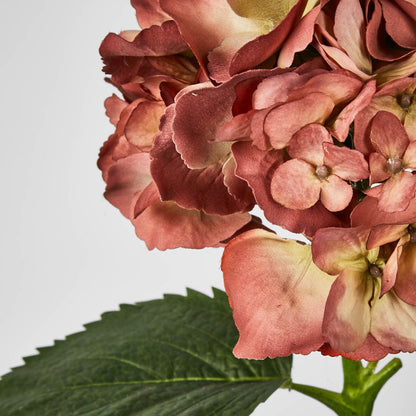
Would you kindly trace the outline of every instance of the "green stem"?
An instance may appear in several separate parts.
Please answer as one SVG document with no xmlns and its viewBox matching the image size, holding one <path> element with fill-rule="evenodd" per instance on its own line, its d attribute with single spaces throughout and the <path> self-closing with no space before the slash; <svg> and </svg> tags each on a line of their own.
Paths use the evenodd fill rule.
<svg viewBox="0 0 416 416">
<path fill-rule="evenodd" d="M 363 366 L 360 361 L 353 361 L 343 358 L 344 384 L 342 393 L 338 393 L 315 387 L 292 383 L 288 387 L 319 401 L 331 409 L 339 416 L 371 416 L 374 402 L 379 392 L 384 385 L 402 366 L 401 361 L 397 358 L 393 359 L 382 369 L 379 372 L 375 373 L 377 362 L 370 362 L 367 366 Z"/>
</svg>

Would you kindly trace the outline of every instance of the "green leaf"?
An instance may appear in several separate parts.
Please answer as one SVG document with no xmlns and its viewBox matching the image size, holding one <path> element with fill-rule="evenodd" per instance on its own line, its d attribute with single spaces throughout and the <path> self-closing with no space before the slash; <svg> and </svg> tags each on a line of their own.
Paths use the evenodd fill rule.
<svg viewBox="0 0 416 416">
<path fill-rule="evenodd" d="M 86 331 L 69 336 L 65 341 L 57 341 L 54 346 L 40 349 L 40 354 L 25 359 L 26 365 L 15 369 L 0 381 L 0 416 L 130 416 L 219 415 L 226 416 L 249 415 L 258 404 L 263 401 L 283 383 L 290 379 L 291 357 L 260 361 L 238 360 L 231 353 L 238 336 L 233 321 L 227 297 L 224 292 L 214 289 L 214 298 L 189 290 L 187 296 L 168 295 L 162 300 L 157 300 L 131 305 L 122 305 L 119 312 L 104 313 L 101 321 L 86 325 Z"/>
</svg>

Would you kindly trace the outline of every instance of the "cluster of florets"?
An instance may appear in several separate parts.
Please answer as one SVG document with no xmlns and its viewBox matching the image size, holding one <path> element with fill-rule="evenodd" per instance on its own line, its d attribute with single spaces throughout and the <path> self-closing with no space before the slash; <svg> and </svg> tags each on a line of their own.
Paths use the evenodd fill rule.
<svg viewBox="0 0 416 416">
<path fill-rule="evenodd" d="M 416 5 L 414 0 L 299 0 L 271 1 L 215 0 L 132 0 L 141 30 L 107 35 L 100 48 L 109 80 L 120 91 L 122 99 L 115 95 L 106 100 L 106 111 L 116 130 L 103 146 L 98 163 L 106 183 L 105 197 L 133 223 L 137 234 L 151 249 L 225 247 L 222 265 L 226 289 L 240 336 L 234 351 L 237 356 L 258 359 L 314 351 L 356 359 L 377 360 L 389 353 L 416 350 L 416 77 Z M 304 235 L 312 244 L 282 239 L 250 212 L 256 204 L 270 223 Z"/>
</svg>

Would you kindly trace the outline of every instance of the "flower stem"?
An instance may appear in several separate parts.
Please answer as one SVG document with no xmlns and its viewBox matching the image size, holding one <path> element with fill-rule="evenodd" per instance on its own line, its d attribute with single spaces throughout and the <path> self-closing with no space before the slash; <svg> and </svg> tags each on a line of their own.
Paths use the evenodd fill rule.
<svg viewBox="0 0 416 416">
<path fill-rule="evenodd" d="M 361 362 L 353 361 L 343 358 L 344 384 L 342 393 L 338 393 L 315 387 L 293 383 L 288 387 L 317 400 L 324 404 L 335 412 L 338 416 L 371 416 L 374 402 L 379 392 L 384 385 L 402 366 L 400 359 L 396 358 L 391 361 L 383 368 L 379 372 L 375 373 L 377 362 L 370 362 L 367 366 L 363 366 Z"/>
</svg>

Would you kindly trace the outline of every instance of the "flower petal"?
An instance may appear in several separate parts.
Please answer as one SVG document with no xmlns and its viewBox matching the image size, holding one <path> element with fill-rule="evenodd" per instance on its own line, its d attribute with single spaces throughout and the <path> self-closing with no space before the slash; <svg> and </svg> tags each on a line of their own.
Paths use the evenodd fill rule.
<svg viewBox="0 0 416 416">
<path fill-rule="evenodd" d="M 416 190 L 416 176 L 411 173 L 406 171 L 403 171 L 394 175 L 381 185 L 381 192 L 378 200 L 378 204 L 381 210 L 388 212 L 393 212 L 404 211 L 409 205 L 411 200 L 414 198 Z"/>
<path fill-rule="evenodd" d="M 167 202 L 157 201 L 148 206 L 143 212 L 132 221 L 135 227 L 136 233 L 139 238 L 144 240 L 149 250 L 156 248 L 160 250 L 170 249 L 180 247 L 197 249 L 212 246 L 217 246 L 222 241 L 230 237 L 239 229 L 249 222 L 251 217 L 248 213 L 239 213 L 223 216 L 209 215 L 197 210 L 188 210 L 180 207 L 173 202 Z"/>
<path fill-rule="evenodd" d="M 377 361 L 385 357 L 387 354 L 398 353 L 399 351 L 388 348 L 382 345 L 378 342 L 375 339 L 370 333 L 363 345 L 356 350 L 352 352 L 348 353 L 341 351 L 337 351 L 331 348 L 330 344 L 324 344 L 320 350 L 323 355 L 336 356 L 341 355 L 346 358 L 357 361 L 363 359 L 367 361 Z"/>
<path fill-rule="evenodd" d="M 351 200 L 353 195 L 353 191 L 351 185 L 340 178 L 335 174 L 329 176 L 326 180 L 321 181 L 321 201 L 324 206 L 330 211 L 335 212 L 341 211 L 346 208 L 349 204 Z"/>
<path fill-rule="evenodd" d="M 416 255 L 416 244 L 409 242 L 403 246 L 399 259 L 398 266 L 398 270 L 395 288 L 396 293 L 403 301 L 412 305 L 416 305 L 416 261 L 415 263 Z"/>
<path fill-rule="evenodd" d="M 370 309 L 369 302 L 373 295 L 373 285 L 372 278 L 367 275 L 367 273 L 359 272 L 348 268 L 343 270 L 333 284 L 330 291 L 326 305 L 322 328 L 325 338 L 334 349 L 348 353 L 356 350 L 363 345 L 370 331 Z"/>
<path fill-rule="evenodd" d="M 321 181 L 315 176 L 315 168 L 308 163 L 300 159 L 291 159 L 277 168 L 271 179 L 271 183 L 270 188 L 273 199 L 287 208 L 303 210 L 312 207 L 319 199 L 321 185 Z"/>
<path fill-rule="evenodd" d="M 330 143 L 323 143 L 324 157 L 324 164 L 331 168 L 332 173 L 345 180 L 354 181 L 365 179 L 369 176 L 368 165 L 362 153 L 356 150 L 353 150 L 346 147 L 340 147 Z"/>
<path fill-rule="evenodd" d="M 302 98 L 298 99 L 279 106 L 269 112 L 265 119 L 264 126 L 264 130 L 270 140 L 271 145 L 277 149 L 281 149 L 285 147 L 289 144 L 290 140 L 295 133 L 303 127 L 311 123 L 318 123 L 323 124 L 332 112 L 334 104 L 331 98 L 324 94 L 320 93 L 312 93 Z"/>
<path fill-rule="evenodd" d="M 284 207 L 276 202 L 272 197 L 270 191 L 270 184 L 271 178 L 277 167 L 284 162 L 283 152 L 274 150 L 266 152 L 261 150 L 247 142 L 239 142 L 232 145 L 232 151 L 237 164 L 236 174 L 240 177 L 247 181 L 252 190 L 258 205 L 264 212 L 266 218 L 274 224 L 282 226 L 291 231 L 297 233 L 302 233 L 310 237 L 314 235 L 317 230 L 323 227 L 335 226 L 339 226 L 343 225 L 342 218 L 339 214 L 335 215 L 324 208 L 320 202 L 306 210 L 292 210 Z M 345 225 L 349 227 L 349 218 Z"/>
<path fill-rule="evenodd" d="M 390 112 L 384 111 L 379 111 L 375 116 L 372 121 L 370 136 L 373 145 L 379 153 L 383 155 L 386 159 L 391 158 L 402 157 L 409 143 L 409 138 L 403 126 L 398 118 Z"/>
<path fill-rule="evenodd" d="M 314 263 L 320 268 L 326 272 L 333 275 L 339 274 L 347 267 L 354 270 L 363 271 L 367 269 L 367 262 L 365 258 L 367 254 L 366 244 L 368 236 L 369 230 L 364 227 L 357 227 L 355 228 L 324 228 L 317 231 L 312 242 L 312 252 Z"/>
<path fill-rule="evenodd" d="M 254 230 L 243 234 L 231 241 L 225 249 L 222 262 L 225 287 L 234 311 L 234 319 L 241 336 L 233 352 L 239 358 L 262 359 L 267 357 L 286 356 L 292 353 L 306 354 L 319 348 L 323 342 L 321 330 L 324 306 L 333 278 L 322 272 L 313 264 L 310 253 L 310 246 L 300 244 L 292 240 L 284 240 L 269 232 L 261 230 Z"/>
<path fill-rule="evenodd" d="M 357 65 L 359 69 L 370 75 L 372 73 L 372 67 L 371 58 L 364 43 L 365 35 L 365 25 L 363 12 L 359 0 L 340 0 L 336 9 L 334 23 L 334 33 L 340 45 L 347 53 Z"/>
<path fill-rule="evenodd" d="M 324 157 L 323 142 L 333 143 L 332 142 L 331 138 L 326 128 L 319 124 L 309 124 L 297 132 L 292 138 L 290 142 L 288 152 L 291 157 L 301 159 L 317 167 L 324 164 Z"/>
<path fill-rule="evenodd" d="M 400 299 L 392 289 L 376 301 L 372 309 L 371 332 L 375 339 L 383 345 L 401 351 L 408 352 L 412 352 L 416 350 L 416 306 L 409 305 Z"/>
</svg>

